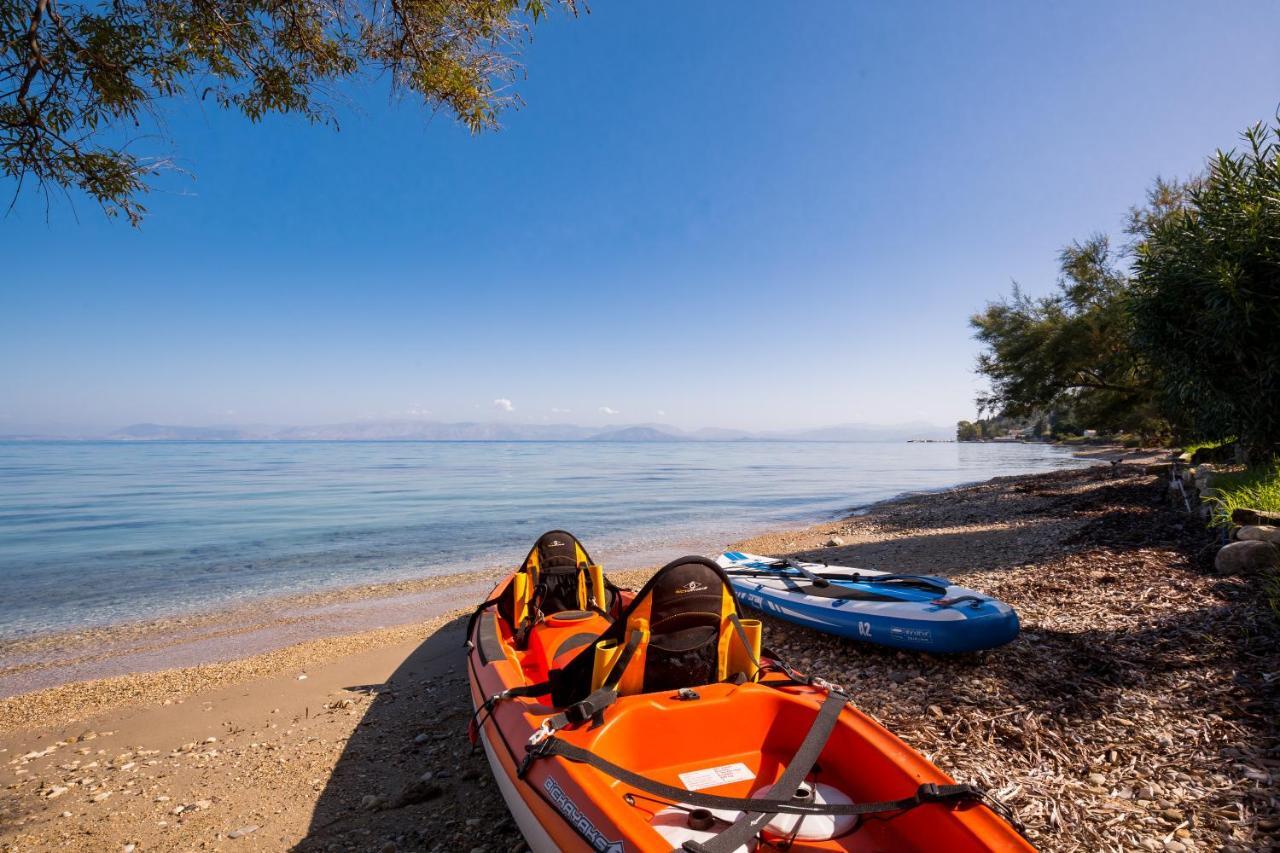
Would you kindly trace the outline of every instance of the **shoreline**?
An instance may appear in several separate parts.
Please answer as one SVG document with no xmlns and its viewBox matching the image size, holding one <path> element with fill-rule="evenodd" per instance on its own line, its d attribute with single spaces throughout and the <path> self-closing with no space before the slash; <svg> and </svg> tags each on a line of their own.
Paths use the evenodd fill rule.
<svg viewBox="0 0 1280 853">
<path fill-rule="evenodd" d="M 265 654 L 301 643 L 384 628 L 397 628 L 473 604 L 512 567 L 494 566 L 378 582 L 324 588 L 309 592 L 272 594 L 192 612 L 70 630 L 54 630 L 0 640 L 0 700 L 71 683 L 234 661 Z M 891 497 L 790 522 L 784 527 L 762 525 L 744 530 L 744 542 L 773 534 L 834 524 L 919 495 L 943 494 L 987 481 L 972 481 L 926 490 L 903 491 Z M 661 543 L 642 550 L 640 557 L 624 560 L 625 570 L 605 569 L 610 576 L 652 571 L 668 559 L 702 550 L 694 544 L 711 544 L 697 537 L 686 543 Z M 1106 453 L 1131 453 L 1116 445 L 1071 454 L 1083 460 Z M 715 548 L 733 547 L 732 543 L 719 542 Z"/>
</svg>

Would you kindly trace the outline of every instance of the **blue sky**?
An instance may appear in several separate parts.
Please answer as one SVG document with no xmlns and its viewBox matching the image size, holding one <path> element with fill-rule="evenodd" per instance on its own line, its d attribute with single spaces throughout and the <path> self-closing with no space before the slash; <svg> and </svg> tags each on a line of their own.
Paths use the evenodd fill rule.
<svg viewBox="0 0 1280 853">
<path fill-rule="evenodd" d="M 965 319 L 1017 280 L 1033 293 L 1052 287 L 1058 247 L 1097 230 L 1116 232 L 1155 175 L 1187 176 L 1250 122 L 1272 118 L 1280 102 L 1280 8 L 1272 4 L 906 4 L 598 3 L 578 19 L 552 15 L 525 53 L 524 109 L 506 114 L 502 131 L 478 137 L 369 81 L 338 108 L 338 133 L 288 116 L 256 125 L 198 104 L 174 104 L 168 115 L 169 140 L 142 139 L 138 151 L 172 155 L 192 175 L 170 177 L 147 201 L 151 213 L 140 231 L 103 218 L 89 202 L 44 204 L 28 193 L 0 226 L 7 262 L 0 295 L 0 434 L 28 424 L 115 425 L 133 422 L 297 424 L 400 417 L 773 428 L 850 422 L 953 421 L 973 414 L 975 352 Z"/>
</svg>

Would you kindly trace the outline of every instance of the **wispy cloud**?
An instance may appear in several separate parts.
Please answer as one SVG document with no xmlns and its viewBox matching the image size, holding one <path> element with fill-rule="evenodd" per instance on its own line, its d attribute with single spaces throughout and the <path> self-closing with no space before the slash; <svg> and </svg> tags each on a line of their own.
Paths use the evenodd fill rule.
<svg viewBox="0 0 1280 853">
<path fill-rule="evenodd" d="M 571 412 L 573 410 L 565 408 L 553 407 L 550 410 L 551 413 L 555 413 L 560 414 L 564 413 L 566 414 Z"/>
<path fill-rule="evenodd" d="M 511 400 L 504 398 L 498 398 L 493 401 L 493 407 L 502 411 L 509 412 L 514 411 L 514 406 Z"/>
<path fill-rule="evenodd" d="M 602 406 L 597 410 L 602 414 L 610 416 L 620 414 L 620 412 L 608 406 Z"/>
</svg>

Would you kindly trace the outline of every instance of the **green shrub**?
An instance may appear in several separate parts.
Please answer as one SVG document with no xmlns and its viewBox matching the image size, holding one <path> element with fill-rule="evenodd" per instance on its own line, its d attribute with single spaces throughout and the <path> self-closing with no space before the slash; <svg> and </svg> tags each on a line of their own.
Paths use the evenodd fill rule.
<svg viewBox="0 0 1280 853">
<path fill-rule="evenodd" d="M 1232 511 L 1238 508 L 1246 508 L 1280 513 L 1280 463 L 1272 465 L 1216 475 L 1210 485 L 1217 493 L 1208 499 L 1212 512 L 1210 526 L 1225 527 L 1230 524 Z"/>
<path fill-rule="evenodd" d="M 1168 411 L 1185 413 L 1192 431 L 1202 435 L 1236 434 L 1253 464 L 1266 464 L 1280 445 L 1280 299 L 1280 129 L 1258 125 L 1245 132 L 1243 151 L 1220 152 L 1210 160 L 1207 176 L 1189 188 L 1181 209 L 1141 227 L 1135 262 L 1134 294 L 1131 301 L 1135 344 L 1151 363 L 1161 365 L 1157 378 Z"/>
</svg>

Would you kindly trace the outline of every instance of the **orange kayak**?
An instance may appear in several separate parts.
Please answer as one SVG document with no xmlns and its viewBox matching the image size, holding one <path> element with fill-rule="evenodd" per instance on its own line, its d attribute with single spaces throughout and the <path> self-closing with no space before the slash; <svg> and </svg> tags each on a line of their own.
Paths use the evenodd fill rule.
<svg viewBox="0 0 1280 853">
<path fill-rule="evenodd" d="M 636 594 L 611 586 L 572 536 L 555 530 L 541 539 L 519 570 L 501 582 L 473 616 L 469 631 L 468 669 L 474 709 L 472 737 L 482 745 L 504 799 L 533 851 L 620 851 L 857 850 L 1029 851 L 1033 848 L 972 789 L 955 783 L 911 748 L 852 705 L 837 687 L 801 674 L 759 650 L 759 624 L 739 617 L 729 582 L 714 563 L 694 556 L 670 563 Z M 558 542 L 574 550 L 561 560 L 544 543 Z"/>
</svg>

